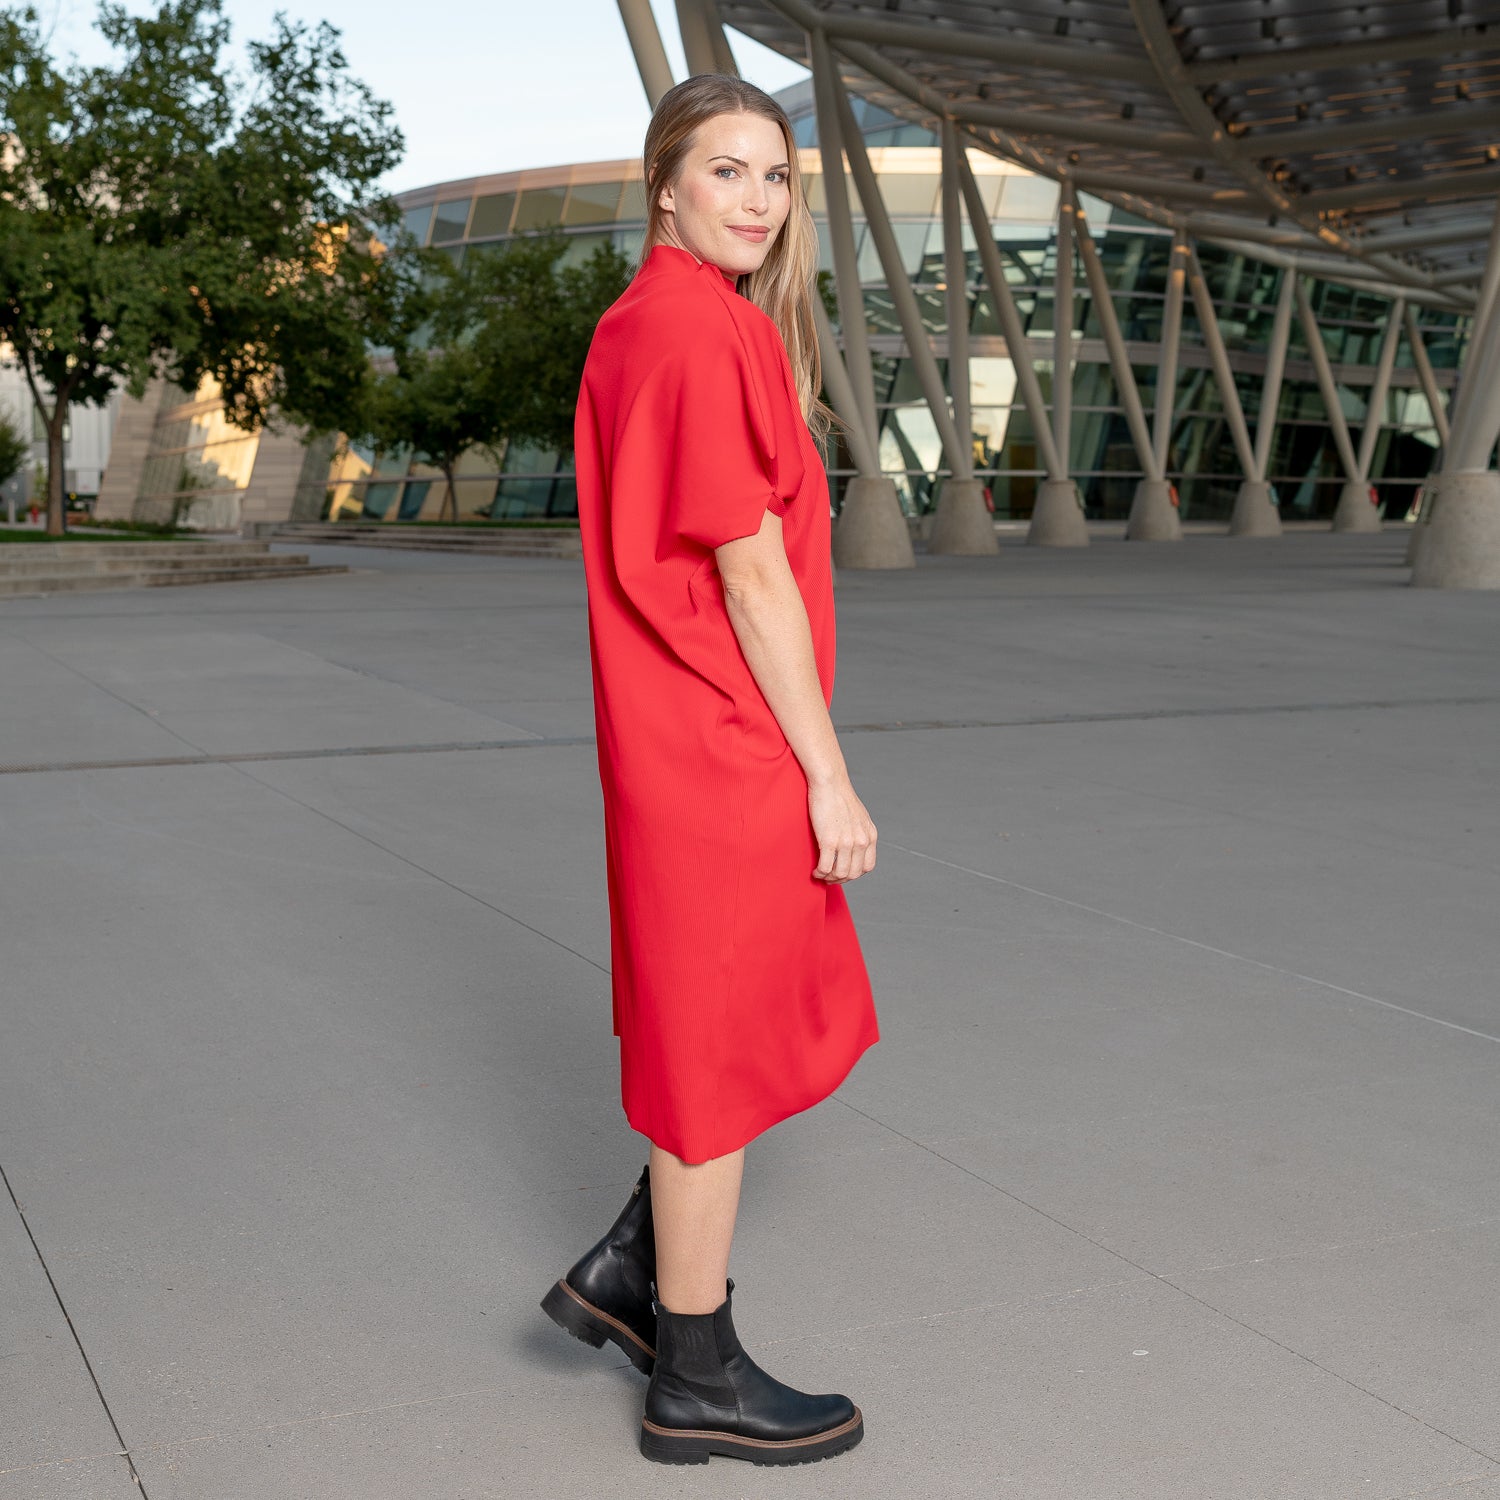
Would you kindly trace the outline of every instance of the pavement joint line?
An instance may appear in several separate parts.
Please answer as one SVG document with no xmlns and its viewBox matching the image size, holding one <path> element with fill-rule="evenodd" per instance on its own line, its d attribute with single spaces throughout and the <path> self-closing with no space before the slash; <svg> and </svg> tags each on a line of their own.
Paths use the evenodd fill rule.
<svg viewBox="0 0 1500 1500">
<path fill-rule="evenodd" d="M 844 1106 L 1033 1213 L 1091 1245 L 1108 1256 L 1134 1268 L 1148 1278 L 1195 1303 L 1213 1315 L 1226 1320 L 1376 1402 L 1491 1463 L 1500 1464 L 1500 1456 L 1489 1453 L 1301 1351 L 1181 1285 L 1165 1273 L 1157 1272 L 1105 1243 L 931 1146 L 852 1104 L 837 1093 L 831 1096 Z"/>
<path fill-rule="evenodd" d="M 1030 716 L 1002 719 L 909 720 L 837 724 L 839 734 L 862 734 L 1040 727 L 1305 713 L 1375 711 L 1438 707 L 1486 706 L 1500 703 L 1500 695 L 1476 695 L 1451 697 L 1109 711 L 1096 713 Z M 266 761 L 570 747 L 596 744 L 595 735 L 533 735 L 522 738 L 234 752 L 208 752 L 195 747 L 192 755 L 0 764 L 0 776 L 114 769 L 138 769 L 207 764 L 234 764 Z M 153 715 L 65 662 L 58 663 L 148 718 L 153 725 L 193 744 Z"/>
<path fill-rule="evenodd" d="M 1059 895 L 908 847 L 886 841 L 883 846 L 944 867 L 1039 897 L 1144 932 L 1203 951 L 1396 1012 L 1487 1041 L 1500 1043 L 1500 1035 L 1468 1027 L 1458 1023 L 1325 980 L 1227 950 Z"/>
<path fill-rule="evenodd" d="M 2 1163 L 0 1163 L 0 1178 L 35 1254 L 98 1397 L 101 1407 L 120 1446 L 118 1456 L 124 1457 L 131 1478 L 144 1500 L 150 1499 L 111 1407 L 56 1281 Z"/>
<path fill-rule="evenodd" d="M 231 763 L 238 772 L 259 786 L 322 818 L 422 874 L 566 952 L 607 977 L 611 971 L 553 935 L 538 928 L 460 885 L 450 880 L 311 803 L 304 801 L 282 788 L 263 780 L 237 763 Z"/>
</svg>

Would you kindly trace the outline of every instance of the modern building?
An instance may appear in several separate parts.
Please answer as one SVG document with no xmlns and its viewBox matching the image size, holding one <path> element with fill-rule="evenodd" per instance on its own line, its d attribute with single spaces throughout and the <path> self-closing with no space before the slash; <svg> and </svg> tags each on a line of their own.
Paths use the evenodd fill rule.
<svg viewBox="0 0 1500 1500">
<path fill-rule="evenodd" d="M 30 442 L 30 455 L 21 470 L 0 487 L 0 515 L 25 507 L 34 495 L 43 502 L 45 495 L 46 436 L 24 373 L 9 346 L 0 341 L 0 419 L 5 419 Z M 64 492 L 87 502 L 97 495 L 110 450 L 111 438 L 123 398 L 117 395 L 104 407 L 81 405 L 70 408 L 64 439 Z"/>
<path fill-rule="evenodd" d="M 1462 0 L 1454 26 L 1396 4 L 1370 4 L 1337 23 L 1308 1 L 1279 0 L 1274 18 L 1248 30 L 1224 8 L 1183 7 L 1173 30 L 1156 0 L 1035 0 L 1022 12 L 946 0 L 888 0 L 879 17 L 851 0 L 677 0 L 690 66 L 698 72 L 734 66 L 723 22 L 811 66 L 812 80 L 785 92 L 839 316 L 822 329 L 829 395 L 845 425 L 828 459 L 836 502 L 862 497 L 839 524 L 847 542 L 871 506 L 937 520 L 936 550 L 992 549 L 987 513 L 1031 521 L 1032 541 L 1084 543 L 1083 518 L 1128 518 L 1131 536 L 1170 539 L 1183 519 L 1227 522 L 1236 533 L 1272 533 L 1284 519 L 1324 519 L 1356 531 L 1408 514 L 1450 455 L 1495 445 L 1488 402 L 1472 403 L 1463 443 L 1445 442 L 1460 362 L 1490 326 L 1500 263 L 1485 256 L 1500 155 L 1500 115 L 1482 103 L 1497 56 L 1481 6 Z M 258 483 L 245 438 L 216 429 L 211 391 L 194 402 L 175 393 L 150 420 L 131 500 L 125 469 L 111 503 L 159 508 L 176 500 L 218 522 L 287 516 L 433 518 L 443 497 L 438 475 L 412 454 L 286 449 Z M 412 235 L 459 258 L 526 234 L 560 229 L 577 257 L 608 240 L 633 257 L 642 243 L 645 202 L 639 162 L 616 160 L 437 183 L 399 199 Z M 458 509 L 464 517 L 568 516 L 575 506 L 567 456 L 512 448 L 500 463 L 472 454 L 460 470 Z M 618 0 L 650 98 L 672 83 L 649 3 Z M 943 506 L 966 514 L 968 542 L 946 529 Z"/>
</svg>

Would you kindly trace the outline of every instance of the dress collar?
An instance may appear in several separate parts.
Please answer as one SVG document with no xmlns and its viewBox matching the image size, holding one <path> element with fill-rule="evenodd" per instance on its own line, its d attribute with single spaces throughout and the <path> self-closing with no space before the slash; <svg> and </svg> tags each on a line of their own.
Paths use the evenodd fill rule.
<svg viewBox="0 0 1500 1500">
<path fill-rule="evenodd" d="M 664 243 L 659 243 L 651 248 L 645 266 L 655 269 L 707 270 L 720 276 L 730 290 L 737 290 L 738 277 L 709 262 L 701 261 L 690 252 L 680 247 Z"/>
</svg>

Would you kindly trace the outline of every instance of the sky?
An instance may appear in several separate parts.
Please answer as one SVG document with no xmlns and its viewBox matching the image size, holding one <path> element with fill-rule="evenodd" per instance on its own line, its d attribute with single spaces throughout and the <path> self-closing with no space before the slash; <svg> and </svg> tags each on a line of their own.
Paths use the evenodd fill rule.
<svg viewBox="0 0 1500 1500">
<path fill-rule="evenodd" d="M 650 113 L 615 0 L 492 0 L 487 6 L 437 0 L 305 0 L 293 13 L 310 22 L 327 19 L 341 32 L 351 72 L 395 106 L 395 118 L 406 139 L 406 157 L 384 184 L 391 192 L 487 173 L 637 155 Z M 90 0 L 35 0 L 44 28 L 51 32 L 53 57 L 101 63 L 109 54 L 94 28 L 97 6 Z M 743 76 L 772 92 L 806 76 L 803 69 L 731 31 L 728 36 Z M 234 40 L 269 36 L 273 17 L 286 0 L 224 0 Z M 676 78 L 686 76 L 671 0 L 652 0 Z M 139 14 L 155 8 L 139 0 L 126 0 L 126 9 Z"/>
</svg>

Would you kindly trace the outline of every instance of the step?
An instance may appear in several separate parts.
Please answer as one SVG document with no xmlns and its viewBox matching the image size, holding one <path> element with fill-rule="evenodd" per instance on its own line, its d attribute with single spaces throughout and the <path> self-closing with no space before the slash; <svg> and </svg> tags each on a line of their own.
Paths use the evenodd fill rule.
<svg viewBox="0 0 1500 1500">
<path fill-rule="evenodd" d="M 268 540 L 224 540 L 206 541 L 95 542 L 65 541 L 54 543 L 0 543 L 0 562 L 21 558 L 63 553 L 78 558 L 106 557 L 125 558 L 183 557 L 215 557 L 223 555 L 253 555 L 266 553 L 269 548 Z"/>
<path fill-rule="evenodd" d="M 120 558 L 104 556 L 78 558 L 53 554 L 38 558 L 0 559 L 0 577 L 103 575 L 156 571 L 200 570 L 204 568 L 238 568 L 253 570 L 297 560 L 306 561 L 306 554 L 219 554 L 141 558 Z"/>
<path fill-rule="evenodd" d="M 278 558 L 273 566 L 250 569 L 240 566 L 226 568 L 209 566 L 194 570 L 144 571 L 137 573 L 81 573 L 20 577 L 0 576 L 0 597 L 88 591 L 116 590 L 139 587 L 183 586 L 192 584 L 340 574 L 351 571 L 343 564 L 298 564 L 294 558 Z"/>
</svg>

